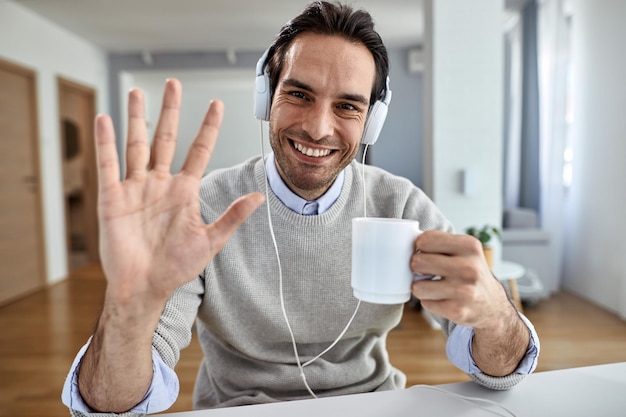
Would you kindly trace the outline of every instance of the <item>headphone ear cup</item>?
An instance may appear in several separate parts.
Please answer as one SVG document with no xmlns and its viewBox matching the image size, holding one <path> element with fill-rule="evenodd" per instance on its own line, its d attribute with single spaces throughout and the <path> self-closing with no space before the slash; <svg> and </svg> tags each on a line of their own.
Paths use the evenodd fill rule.
<svg viewBox="0 0 626 417">
<path fill-rule="evenodd" d="M 264 73 L 260 75 L 257 75 L 255 81 L 254 114 L 256 118 L 260 120 L 269 121 L 270 105 L 270 98 L 269 77 Z"/>
<path fill-rule="evenodd" d="M 372 107 L 368 115 L 365 126 L 361 142 L 363 144 L 372 145 L 376 142 L 384 124 L 388 111 L 388 107 L 386 103 L 379 100 Z"/>
</svg>

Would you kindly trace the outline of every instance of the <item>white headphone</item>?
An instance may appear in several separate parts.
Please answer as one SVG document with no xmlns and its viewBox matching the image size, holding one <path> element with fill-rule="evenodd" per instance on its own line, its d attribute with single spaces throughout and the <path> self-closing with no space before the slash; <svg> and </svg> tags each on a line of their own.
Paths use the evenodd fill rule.
<svg viewBox="0 0 626 417">
<path fill-rule="evenodd" d="M 266 70 L 266 62 L 269 50 L 266 50 L 258 61 L 256 67 L 254 114 L 257 119 L 268 121 L 270 117 L 271 97 L 271 91 L 269 74 Z M 368 145 L 372 145 L 376 142 L 384 124 L 388 111 L 388 107 L 391 100 L 392 93 L 389 87 L 389 77 L 387 77 L 383 100 L 378 100 L 371 106 L 367 117 L 361 143 Z"/>
</svg>

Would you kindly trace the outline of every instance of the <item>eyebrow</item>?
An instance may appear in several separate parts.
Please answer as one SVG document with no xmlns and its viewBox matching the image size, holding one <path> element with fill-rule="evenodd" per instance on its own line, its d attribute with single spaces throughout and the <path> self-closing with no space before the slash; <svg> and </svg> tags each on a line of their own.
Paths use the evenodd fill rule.
<svg viewBox="0 0 626 417">
<path fill-rule="evenodd" d="M 296 79 L 290 78 L 282 80 L 282 84 L 288 86 L 298 88 L 307 91 L 314 93 L 314 89 L 307 84 Z M 355 102 L 360 103 L 365 106 L 369 106 L 369 100 L 365 97 L 359 94 L 354 94 L 344 93 L 339 96 L 341 99 Z"/>
</svg>

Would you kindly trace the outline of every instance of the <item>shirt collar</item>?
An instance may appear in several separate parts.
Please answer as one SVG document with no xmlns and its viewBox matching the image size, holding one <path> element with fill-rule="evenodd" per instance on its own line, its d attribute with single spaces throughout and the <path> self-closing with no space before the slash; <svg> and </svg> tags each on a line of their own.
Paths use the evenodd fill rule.
<svg viewBox="0 0 626 417">
<path fill-rule="evenodd" d="M 296 213 L 303 215 L 315 215 L 324 213 L 333 205 L 340 195 L 344 180 L 344 170 L 341 171 L 332 185 L 321 197 L 313 201 L 308 201 L 302 198 L 289 189 L 281 178 L 276 166 L 273 153 L 269 153 L 265 163 L 270 188 L 283 204 Z"/>
</svg>

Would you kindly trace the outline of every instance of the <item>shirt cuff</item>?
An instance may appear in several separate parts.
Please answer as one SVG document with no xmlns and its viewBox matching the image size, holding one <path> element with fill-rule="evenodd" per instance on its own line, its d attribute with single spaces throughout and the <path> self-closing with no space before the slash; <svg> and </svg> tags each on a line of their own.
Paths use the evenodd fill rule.
<svg viewBox="0 0 626 417">
<path fill-rule="evenodd" d="M 153 376 L 151 385 L 142 401 L 130 410 L 130 412 L 143 414 L 154 413 L 166 410 L 174 404 L 179 392 L 179 381 L 177 376 L 173 369 L 166 365 L 154 347 L 152 347 Z M 91 337 L 77 354 L 63 386 L 62 397 L 63 404 L 69 408 L 84 413 L 90 413 L 94 412 L 84 401 L 79 391 L 78 384 L 78 373 L 80 364 L 91 341 Z"/>
<path fill-rule="evenodd" d="M 482 372 L 475 362 L 472 355 L 472 341 L 474 334 L 473 328 L 461 325 L 457 325 L 452 331 L 449 336 L 446 345 L 446 351 L 448 358 L 456 367 L 469 374 L 474 374 Z M 513 373 L 522 374 L 529 374 L 535 370 L 537 365 L 537 359 L 539 354 L 540 348 L 539 338 L 533 325 L 523 314 L 519 313 L 520 317 L 530 331 L 530 340 L 528 348 L 517 368 Z"/>
</svg>

